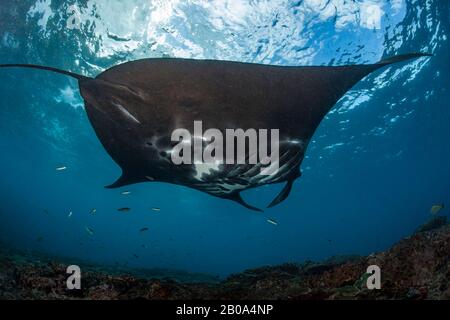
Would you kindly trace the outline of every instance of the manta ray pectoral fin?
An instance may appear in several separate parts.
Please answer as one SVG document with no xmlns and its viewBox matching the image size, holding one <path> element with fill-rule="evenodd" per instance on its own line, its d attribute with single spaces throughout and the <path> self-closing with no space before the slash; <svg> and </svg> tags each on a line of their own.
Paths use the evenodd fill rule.
<svg viewBox="0 0 450 320">
<path fill-rule="evenodd" d="M 105 186 L 105 188 L 111 189 L 120 187 L 138 182 L 137 180 L 130 175 L 125 172 L 123 172 L 121 176 L 113 183 L 109 185 Z"/>
<path fill-rule="evenodd" d="M 433 54 L 427 53 L 411 53 L 409 54 L 405 54 L 393 56 L 385 59 L 383 59 L 375 64 L 375 65 L 379 66 L 383 66 L 408 60 L 423 57 L 428 57 L 433 56 Z"/>
<path fill-rule="evenodd" d="M 227 199 L 234 201 L 240 204 L 248 209 L 260 212 L 262 212 L 264 211 L 256 207 L 250 205 L 245 202 L 242 198 L 239 192 L 238 192 L 233 194 L 231 196 L 227 197 Z"/>
<path fill-rule="evenodd" d="M 286 199 L 289 195 L 292 188 L 292 186 L 294 181 L 293 179 L 288 181 L 281 191 L 277 196 L 268 206 L 268 208 L 270 208 L 280 203 Z"/>
</svg>

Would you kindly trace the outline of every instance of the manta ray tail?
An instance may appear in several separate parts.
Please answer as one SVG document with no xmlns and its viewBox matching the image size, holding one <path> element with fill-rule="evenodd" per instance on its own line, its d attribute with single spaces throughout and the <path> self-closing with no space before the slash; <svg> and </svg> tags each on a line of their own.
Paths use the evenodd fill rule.
<svg viewBox="0 0 450 320">
<path fill-rule="evenodd" d="M 393 56 L 385 59 L 380 60 L 379 62 L 375 63 L 375 65 L 380 67 L 408 60 L 423 57 L 428 57 L 433 56 L 433 54 L 427 53 L 411 53 L 409 54 L 405 54 Z"/>
<path fill-rule="evenodd" d="M 91 78 L 81 75 L 67 71 L 51 67 L 29 64 L 0 64 L 0 68 L 8 68 L 13 67 L 26 68 L 30 68 L 44 70 L 53 72 L 69 76 L 76 79 L 80 81 L 84 80 L 91 79 Z"/>
<path fill-rule="evenodd" d="M 242 198 L 240 194 L 241 193 L 235 193 L 227 199 L 232 200 L 251 210 L 258 211 L 258 212 L 262 212 L 264 211 L 256 207 L 250 205 L 245 202 Z"/>
</svg>

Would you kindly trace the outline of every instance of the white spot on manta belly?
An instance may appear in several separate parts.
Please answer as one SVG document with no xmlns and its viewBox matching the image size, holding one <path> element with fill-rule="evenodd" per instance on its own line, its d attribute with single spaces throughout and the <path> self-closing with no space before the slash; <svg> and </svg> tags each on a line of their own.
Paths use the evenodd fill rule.
<svg viewBox="0 0 450 320">
<path fill-rule="evenodd" d="M 220 168 L 221 162 L 219 161 L 214 162 L 216 163 L 204 163 L 194 164 L 196 172 L 194 176 L 194 178 L 200 181 L 202 181 L 202 177 L 204 174 L 209 175 L 213 173 L 215 171 L 219 171 L 219 166 Z"/>
<path fill-rule="evenodd" d="M 123 115 L 129 119 L 139 124 L 141 124 L 139 120 L 134 116 L 124 107 L 121 104 L 113 102 L 113 105 L 118 108 Z"/>
<path fill-rule="evenodd" d="M 304 149 L 306 147 L 307 141 L 299 139 L 289 139 L 282 141 L 282 142 L 297 146 L 300 148 Z"/>
</svg>

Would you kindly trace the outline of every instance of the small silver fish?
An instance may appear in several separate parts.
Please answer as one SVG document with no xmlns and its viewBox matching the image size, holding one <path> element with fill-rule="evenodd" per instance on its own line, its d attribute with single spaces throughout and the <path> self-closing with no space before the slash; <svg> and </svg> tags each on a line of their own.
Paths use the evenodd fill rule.
<svg viewBox="0 0 450 320">
<path fill-rule="evenodd" d="M 94 207 L 92 210 L 91 208 L 90 214 L 95 215 L 97 211 L 96 207 L 95 209 Z"/>
<path fill-rule="evenodd" d="M 267 219 L 267 222 L 276 226 L 279 224 L 274 220 L 270 219 L 269 219 Z"/>
<path fill-rule="evenodd" d="M 437 214 L 440 210 L 444 208 L 444 204 L 442 202 L 441 204 L 437 204 L 432 206 L 430 210 L 430 213 L 433 214 Z"/>
<path fill-rule="evenodd" d="M 92 235 L 90 236 L 94 235 L 94 231 L 89 227 L 85 227 L 85 228 L 89 235 Z"/>
<path fill-rule="evenodd" d="M 120 193 L 123 195 L 128 195 L 132 193 L 129 191 L 124 191 Z"/>
<path fill-rule="evenodd" d="M 62 167 L 58 167 L 57 166 L 56 171 L 63 171 L 67 169 L 67 167 L 65 166 L 60 166 Z"/>
<path fill-rule="evenodd" d="M 157 212 L 161 211 L 161 209 L 157 207 L 153 207 L 152 210 Z"/>
<path fill-rule="evenodd" d="M 67 217 L 70 218 L 72 216 L 73 212 L 74 211 L 70 211 Z"/>
</svg>

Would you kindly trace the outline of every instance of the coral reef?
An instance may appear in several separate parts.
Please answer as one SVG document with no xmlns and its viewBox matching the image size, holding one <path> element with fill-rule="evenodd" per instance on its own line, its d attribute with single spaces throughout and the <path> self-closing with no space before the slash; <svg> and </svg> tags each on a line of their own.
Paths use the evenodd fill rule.
<svg viewBox="0 0 450 320">
<path fill-rule="evenodd" d="M 105 272 L 104 269 L 91 267 L 89 271 L 83 273 L 82 290 L 67 290 L 66 285 L 66 264 L 51 260 L 27 258 L 23 255 L 2 251 L 0 258 L 0 299 L 298 299 L 302 300 L 319 299 L 450 299 L 450 225 L 435 221 L 423 227 L 411 237 L 404 239 L 387 251 L 364 257 L 335 257 L 322 263 L 286 264 L 249 270 L 233 275 L 222 281 L 210 277 L 199 275 L 179 274 L 178 277 L 189 281 L 177 280 L 176 272 L 164 278 L 162 269 L 158 275 L 148 271 L 146 277 L 139 277 L 135 275 Z M 381 290 L 370 290 L 366 289 L 367 267 L 374 264 L 381 268 Z"/>
</svg>

